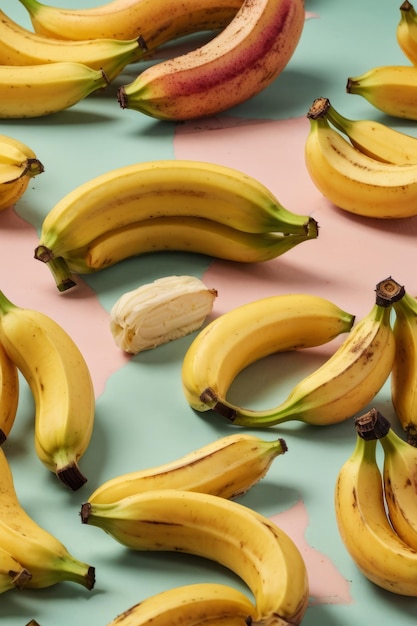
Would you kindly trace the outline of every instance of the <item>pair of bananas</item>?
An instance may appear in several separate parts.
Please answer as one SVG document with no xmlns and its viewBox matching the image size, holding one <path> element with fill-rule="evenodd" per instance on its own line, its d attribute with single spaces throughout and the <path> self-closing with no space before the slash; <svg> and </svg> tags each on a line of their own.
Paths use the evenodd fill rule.
<svg viewBox="0 0 417 626">
<path fill-rule="evenodd" d="M 327 98 L 316 98 L 307 114 L 310 124 L 310 129 L 305 143 L 305 163 L 311 179 L 319 191 L 334 205 L 348 212 L 371 218 L 382 219 L 406 218 L 417 215 L 417 138 L 398 131 L 383 123 L 370 120 L 352 120 L 345 117 L 335 110 Z"/>
<path fill-rule="evenodd" d="M 13 137 L 5 135 L 0 135 L 0 210 L 3 210 L 15 204 L 24 194 L 31 179 L 44 172 L 44 166 L 37 157 L 34 151 L 26 144 Z"/>
<path fill-rule="evenodd" d="M 308 603 L 308 583 L 305 564 L 297 547 L 285 532 L 259 513 L 234 501 L 263 478 L 274 460 L 288 450 L 284 440 L 267 441 L 251 434 L 232 434 L 219 439 L 178 459 L 147 470 L 136 471 L 112 478 L 96 489 L 81 507 L 81 521 L 99 528 L 130 549 L 145 551 L 173 551 L 190 554 L 213 560 L 230 569 L 247 584 L 254 598 L 254 603 L 243 593 L 227 585 L 206 583 L 175 588 L 145 599 L 114 619 L 110 626 L 144 626 L 151 623 L 169 626 L 176 622 L 185 625 L 208 624 L 300 624 Z"/>
<path fill-rule="evenodd" d="M 416 448 L 403 440 L 394 432 L 388 420 L 374 408 L 355 420 L 356 433 L 356 444 L 352 454 L 340 469 L 335 486 L 335 505 L 336 517 L 341 538 L 347 550 L 360 571 L 377 586 L 396 594 L 417 597 L 417 502 L 416 498 L 417 484 L 416 480 L 417 452 Z M 376 452 L 378 441 L 383 448 L 382 471 L 379 466 L 379 460 Z"/>
<path fill-rule="evenodd" d="M 404 288 L 390 277 L 376 285 L 376 300 L 369 313 L 353 325 L 353 317 L 318 297 L 299 294 L 276 296 L 244 305 L 219 316 L 199 332 L 185 354 L 182 367 L 182 382 L 185 398 L 193 409 L 200 412 L 212 410 L 239 426 L 263 428 L 293 420 L 315 425 L 326 425 L 341 422 L 363 410 L 379 391 L 392 373 L 392 399 L 405 430 L 409 433 L 410 441 L 415 438 L 417 415 L 415 399 L 417 391 L 417 301 L 405 292 Z M 323 344 L 343 331 L 349 333 L 334 353 L 321 366 L 299 382 L 280 405 L 266 410 L 256 410 L 238 406 L 228 401 L 227 394 L 231 384 L 244 367 L 273 352 L 286 351 Z M 393 327 L 391 323 L 392 308 L 398 313 Z M 333 326 L 327 320 L 333 315 Z"/>
<path fill-rule="evenodd" d="M 64 291 L 76 285 L 72 274 L 91 273 L 113 265 L 129 257 L 164 250 L 188 251 L 237 262 L 249 263 L 266 261 L 275 258 L 301 243 L 318 236 L 318 223 L 308 215 L 299 215 L 284 208 L 271 191 L 251 176 L 232 168 L 216 164 L 190 160 L 157 160 L 133 164 L 115 169 L 90 180 L 71 191 L 50 210 L 43 221 L 39 243 L 35 251 L 35 258 L 46 263 L 53 275 L 59 291 Z"/>
<path fill-rule="evenodd" d="M 64 329 L 50 317 L 39 311 L 16 306 L 0 291 L 0 443 L 4 443 L 14 424 L 18 407 L 19 387 L 18 370 L 22 373 L 32 391 L 35 404 L 35 433 L 34 440 L 36 453 L 45 467 L 55 474 L 62 483 L 72 490 L 80 488 L 87 480 L 78 467 L 79 460 L 87 448 L 92 434 L 95 411 L 95 395 L 91 377 L 87 364 L 78 347 Z"/>
<path fill-rule="evenodd" d="M 20 0 L 29 12 L 37 37 L 31 37 L 34 49 L 40 49 L 41 56 L 45 57 L 43 50 L 49 48 L 45 38 L 54 38 L 49 45 L 59 49 L 59 39 L 88 40 L 106 37 L 132 41 L 115 43 L 102 42 L 111 57 L 110 79 L 128 63 L 137 60 L 164 43 L 187 34 L 216 29 L 221 31 L 213 39 L 196 50 L 147 68 L 132 82 L 119 88 L 118 100 L 122 108 L 134 109 L 160 119 L 181 120 L 217 114 L 250 98 L 266 88 L 284 69 L 295 51 L 303 30 L 305 15 L 303 0 L 207 0 L 201 2 L 170 0 L 138 0 L 131 2 L 119 0 L 91 9 L 61 9 L 43 4 L 35 0 Z M 78 99 L 99 88 L 103 79 L 96 69 L 96 76 L 83 66 L 71 68 L 73 74 L 85 72 L 84 95 L 78 90 Z M 77 94 L 76 78 L 71 83 L 69 79 L 63 90 Z M 62 55 L 68 49 L 68 58 L 72 58 L 73 44 L 63 42 Z M 100 56 L 100 48 L 90 41 L 87 47 L 97 48 L 96 58 Z M 46 90 L 52 92 L 51 86 L 57 80 L 52 77 Z M 11 46 L 15 43 L 10 36 Z"/>
</svg>

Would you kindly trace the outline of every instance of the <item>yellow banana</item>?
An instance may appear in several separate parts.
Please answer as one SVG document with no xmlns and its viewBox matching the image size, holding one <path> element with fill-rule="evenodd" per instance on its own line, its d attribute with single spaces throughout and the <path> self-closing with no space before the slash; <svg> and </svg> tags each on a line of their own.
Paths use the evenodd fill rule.
<svg viewBox="0 0 417 626">
<path fill-rule="evenodd" d="M 366 99 L 372 106 L 385 113 L 394 117 L 412 120 L 417 120 L 417 67 L 405 65 L 389 65 L 373 67 L 361 75 L 347 78 L 346 93 L 358 95 Z"/>
<path fill-rule="evenodd" d="M 391 300 L 378 299 L 368 313 L 352 329 L 344 341 L 326 362 L 294 386 L 287 398 L 278 406 L 268 410 L 255 410 L 239 407 L 227 401 L 223 383 L 217 381 L 217 387 L 207 387 L 200 393 L 200 401 L 204 406 L 203 410 L 212 409 L 229 419 L 233 424 L 248 427 L 267 427 L 289 421 L 296 420 L 313 425 L 324 425 L 333 424 L 349 418 L 364 408 L 375 396 L 389 377 L 393 365 L 395 349 L 393 332 L 390 324 Z"/>
<path fill-rule="evenodd" d="M 35 31 L 45 36 L 71 40 L 105 38 L 132 39 L 141 36 L 150 50 L 179 37 L 201 31 L 222 29 L 231 21 L 242 4 L 242 0 L 201 0 L 197 3 L 193 0 L 166 0 L 162 2 L 155 0 L 115 0 L 95 7 L 66 9 L 41 3 L 36 0 L 19 0 L 28 10 Z"/>
<path fill-rule="evenodd" d="M 402 51 L 408 59 L 413 65 L 417 65 L 417 13 L 413 5 L 408 0 L 404 0 L 400 7 L 400 19 L 396 31 L 396 35 L 397 41 Z"/>
<path fill-rule="evenodd" d="M 22 196 L 26 190 L 31 178 L 36 176 L 44 171 L 44 167 L 37 157 L 33 150 L 28 146 L 16 139 L 5 135 L 0 135 L 0 210 L 8 208 L 17 202 Z"/>
<path fill-rule="evenodd" d="M 146 51 L 141 38 L 128 40 L 104 39 L 94 39 L 73 41 L 53 38 L 37 34 L 23 27 L 0 10 L 0 65 L 12 66 L 35 65 L 58 62 L 75 62 L 83 64 L 95 70 L 101 70 L 105 72 L 107 78 L 110 82 L 123 70 L 125 66 L 141 59 Z"/>
<path fill-rule="evenodd" d="M 305 612 L 308 600 L 308 584 L 305 564 L 297 547 L 287 534 L 265 517 L 240 504 L 214 495 L 171 489 L 164 489 L 143 492 L 109 504 L 84 503 L 81 508 L 81 519 L 83 523 L 99 527 L 122 544 L 134 550 L 169 551 L 188 553 L 213 560 L 230 569 L 247 584 L 255 599 L 256 609 L 255 622 L 263 620 L 261 624 L 288 623 L 296 625 L 300 623 Z"/>
<path fill-rule="evenodd" d="M 356 444 L 352 454 L 340 469 L 335 486 L 335 512 L 341 539 L 354 562 L 363 575 L 379 587 L 396 594 L 417 597 L 417 552 L 405 543 L 394 531 L 387 516 L 384 498 L 382 477 L 376 458 L 376 448 L 377 440 L 373 438 L 366 439 L 359 434 L 361 430 L 360 424 L 363 416 L 356 420 L 357 431 Z"/>
<path fill-rule="evenodd" d="M 17 368 L 6 352 L 2 344 L 0 342 L 0 445 L 2 445 L 9 435 L 15 421 L 19 399 L 19 381 Z"/>
<path fill-rule="evenodd" d="M 10 553 L 5 547 L 0 546 L 0 594 L 5 592 L 14 588 L 21 590 L 27 585 L 31 578 L 30 572 L 19 563 Z"/>
<path fill-rule="evenodd" d="M 78 466 L 79 460 L 88 446 L 92 433 L 95 408 L 95 397 L 90 372 L 80 351 L 72 339 L 58 323 L 39 311 L 19 307 L 13 304 L 0 291 L 0 339 L 9 357 L 19 369 L 27 381 L 33 394 L 35 403 L 35 448 L 40 460 L 50 471 L 54 472 L 63 484 L 74 490 L 82 486 L 86 480 Z"/>
<path fill-rule="evenodd" d="M 56 537 L 37 524 L 26 512 L 19 501 L 14 486 L 13 477 L 9 463 L 4 451 L 0 448 L 0 548 L 9 552 L 31 575 L 25 584 L 25 588 L 45 588 L 66 580 L 79 584 L 89 589 L 93 588 L 95 580 L 95 571 L 93 567 L 76 559 Z"/>
<path fill-rule="evenodd" d="M 308 113 L 310 128 L 305 145 L 305 161 L 308 172 L 317 189 L 333 204 L 346 211 L 368 217 L 383 219 L 403 218 L 417 215 L 417 162 L 401 165 L 381 162 L 357 150 L 351 143 L 329 124 L 324 107 L 319 107 L 316 102 Z"/>
<path fill-rule="evenodd" d="M 45 116 L 67 109 L 76 104 L 93 92 L 108 85 L 108 80 L 104 72 L 100 70 L 95 70 L 83 64 L 68 61 L 64 62 L 22 66 L 0 65 L 0 119 L 15 118 L 29 118 Z"/>
<path fill-rule="evenodd" d="M 167 120 L 186 120 L 215 115 L 245 101 L 254 96 L 271 84 L 288 64 L 298 44 L 303 30 L 305 15 L 304 0 L 243 0 L 241 7 L 231 22 L 216 36 L 204 45 L 183 55 L 152 65 L 139 74 L 131 83 L 121 86 L 118 91 L 118 99 L 121 107 L 136 110 L 155 118 Z"/>
<path fill-rule="evenodd" d="M 157 466 L 124 474 L 108 480 L 98 487 L 88 498 L 89 503 L 109 504 L 128 496 L 151 490 L 173 488 L 210 494 L 229 499 L 233 499 L 246 492 L 266 475 L 274 459 L 288 451 L 284 440 L 280 438 L 272 441 L 267 441 L 250 434 L 232 434 L 216 440 L 173 461 Z"/>
<path fill-rule="evenodd" d="M 170 626 L 201 626 L 212 623 L 221 625 L 223 619 L 226 626 L 246 626 L 254 622 L 248 621 L 256 613 L 256 609 L 251 601 L 241 592 L 227 585 L 212 583 L 196 583 L 166 590 L 143 600 L 116 617 L 107 626 Z"/>
</svg>

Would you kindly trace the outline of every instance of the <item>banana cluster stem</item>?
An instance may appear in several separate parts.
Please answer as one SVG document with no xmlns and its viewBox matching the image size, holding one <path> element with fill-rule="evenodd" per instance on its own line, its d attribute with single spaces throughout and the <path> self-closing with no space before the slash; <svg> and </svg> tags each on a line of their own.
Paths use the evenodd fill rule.
<svg viewBox="0 0 417 626">
<path fill-rule="evenodd" d="M 47 247 L 40 245 L 35 250 L 34 258 L 47 264 L 55 281 L 58 290 L 62 292 L 67 290 L 75 286 L 76 282 L 73 280 L 72 275 L 64 258 L 62 257 L 54 257 L 52 251 L 47 248 Z"/>
</svg>

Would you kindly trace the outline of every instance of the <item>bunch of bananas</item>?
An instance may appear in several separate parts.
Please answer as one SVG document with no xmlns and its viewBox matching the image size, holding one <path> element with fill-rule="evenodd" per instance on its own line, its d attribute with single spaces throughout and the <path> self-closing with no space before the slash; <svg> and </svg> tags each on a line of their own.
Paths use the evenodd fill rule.
<svg viewBox="0 0 417 626">
<path fill-rule="evenodd" d="M 26 190 L 31 179 L 32 178 L 44 172 L 44 167 L 37 157 L 34 151 L 27 145 L 13 137 L 4 135 L 0 135 L 0 211 L 8 208 L 14 204 L 22 197 Z"/>
<path fill-rule="evenodd" d="M 340 469 L 335 486 L 335 505 L 336 517 L 341 538 L 348 552 L 359 569 L 367 578 L 378 586 L 395 594 L 417 597 L 417 503 L 415 495 L 417 488 L 416 477 L 417 451 L 415 447 L 404 441 L 393 431 L 388 420 L 375 409 L 355 419 L 356 443 L 353 453 Z M 379 466 L 376 451 L 378 440 L 383 446 L 383 463 L 382 476 Z"/>
<path fill-rule="evenodd" d="M 35 258 L 46 263 L 53 275 L 59 291 L 64 291 L 76 285 L 72 273 L 91 273 L 113 265 L 129 257 L 162 250 L 182 250 L 243 263 L 262 262 L 277 257 L 299 244 L 318 236 L 318 224 L 311 216 L 296 214 L 284 208 L 277 198 L 263 185 L 251 176 L 232 168 L 212 163 L 188 160 L 156 160 L 120 167 L 87 181 L 62 198 L 49 212 L 43 221 L 39 244 L 35 251 Z"/>
<path fill-rule="evenodd" d="M 79 460 L 87 448 L 92 434 L 95 410 L 95 395 L 89 369 L 78 347 L 62 327 L 50 317 L 38 311 L 19 307 L 8 300 L 4 293 L 0 293 L 0 442 L 4 443 L 15 421 L 18 402 L 19 386 L 17 369 L 23 374 L 33 394 L 35 405 L 35 450 L 42 463 L 59 478 L 62 483 L 73 490 L 80 488 L 87 480 L 78 467 Z"/>
</svg>

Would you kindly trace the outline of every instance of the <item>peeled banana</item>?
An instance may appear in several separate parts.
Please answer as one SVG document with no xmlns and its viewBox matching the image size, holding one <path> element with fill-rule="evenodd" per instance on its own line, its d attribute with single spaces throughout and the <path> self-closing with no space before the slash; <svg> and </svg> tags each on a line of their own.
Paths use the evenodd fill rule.
<svg viewBox="0 0 417 626">
<path fill-rule="evenodd" d="M 402 51 L 408 59 L 413 65 L 417 65 L 417 13 L 413 5 L 408 0 L 404 0 L 400 7 L 400 19 L 396 31 L 396 35 L 397 41 Z"/>
<path fill-rule="evenodd" d="M 28 186 L 30 179 L 38 175 L 44 171 L 44 167 L 37 157 L 34 151 L 27 145 L 11 136 L 4 135 L 0 135 L 0 210 L 8 208 L 17 202 L 24 194 Z"/>
</svg>

